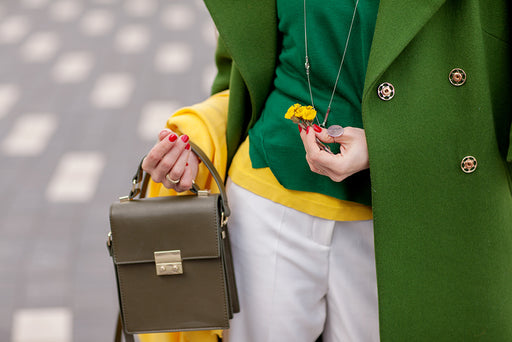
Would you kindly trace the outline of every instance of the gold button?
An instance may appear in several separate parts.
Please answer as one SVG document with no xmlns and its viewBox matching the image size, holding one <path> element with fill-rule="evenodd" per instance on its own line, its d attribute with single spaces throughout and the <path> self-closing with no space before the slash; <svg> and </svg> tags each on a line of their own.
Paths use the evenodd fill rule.
<svg viewBox="0 0 512 342">
<path fill-rule="evenodd" d="M 475 171 L 477 167 L 477 161 L 475 157 L 471 156 L 467 156 L 463 158 L 461 162 L 461 169 L 466 173 L 471 173 Z"/>
<path fill-rule="evenodd" d="M 455 86 L 459 86 L 463 85 L 466 81 L 466 74 L 464 70 L 459 68 L 456 68 L 450 71 L 449 77 L 450 83 Z"/>
<path fill-rule="evenodd" d="M 385 82 L 381 84 L 380 84 L 377 91 L 378 95 L 381 100 L 387 101 L 393 98 L 395 93 L 395 91 L 394 87 L 391 83 Z"/>
</svg>

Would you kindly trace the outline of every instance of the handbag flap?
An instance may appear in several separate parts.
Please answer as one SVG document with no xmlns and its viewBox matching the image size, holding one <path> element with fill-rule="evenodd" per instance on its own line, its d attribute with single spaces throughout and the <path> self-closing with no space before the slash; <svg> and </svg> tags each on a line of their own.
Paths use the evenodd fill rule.
<svg viewBox="0 0 512 342">
<path fill-rule="evenodd" d="M 219 234 L 219 225 L 220 219 L 218 211 L 219 201 L 219 194 L 211 194 L 207 196 L 188 195 L 137 199 L 124 202 L 117 202 L 111 205 L 110 212 L 110 220 L 112 236 L 113 259 L 116 264 L 154 262 L 154 252 L 180 250 L 182 259 L 204 259 L 220 257 Z"/>
</svg>

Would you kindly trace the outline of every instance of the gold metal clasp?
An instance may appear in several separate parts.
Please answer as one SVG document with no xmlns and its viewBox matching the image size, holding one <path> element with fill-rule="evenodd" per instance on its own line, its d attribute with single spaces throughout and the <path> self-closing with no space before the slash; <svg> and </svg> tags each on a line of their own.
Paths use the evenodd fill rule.
<svg viewBox="0 0 512 342">
<path fill-rule="evenodd" d="M 156 273 L 158 276 L 169 275 L 174 275 L 183 274 L 183 268 L 181 254 L 181 250 L 173 250 L 169 251 L 155 251 L 154 256 L 156 267 Z"/>
</svg>

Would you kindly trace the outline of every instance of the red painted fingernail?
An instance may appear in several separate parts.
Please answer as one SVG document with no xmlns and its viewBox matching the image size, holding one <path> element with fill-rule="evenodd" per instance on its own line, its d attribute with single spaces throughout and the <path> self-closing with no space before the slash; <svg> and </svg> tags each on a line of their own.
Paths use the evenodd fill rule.
<svg viewBox="0 0 512 342">
<path fill-rule="evenodd" d="M 188 143 L 185 148 L 187 150 L 189 150 L 191 147 L 190 143 L 189 145 Z"/>
<path fill-rule="evenodd" d="M 302 131 L 302 127 L 299 125 L 298 124 L 299 133 L 303 132 Z"/>
<path fill-rule="evenodd" d="M 306 130 L 306 134 L 310 133 L 309 132 L 310 126 L 307 126 Z"/>
<path fill-rule="evenodd" d="M 315 125 L 314 123 L 313 128 L 316 132 L 320 133 L 322 130 L 316 123 Z"/>
<path fill-rule="evenodd" d="M 189 141 L 189 137 L 186 135 L 182 135 L 181 138 L 181 140 L 185 143 Z"/>
<path fill-rule="evenodd" d="M 173 135 L 172 133 L 169 137 L 169 141 L 173 142 L 177 140 L 177 135 L 173 133 Z"/>
<path fill-rule="evenodd" d="M 189 166 L 188 162 L 187 161 L 186 166 Z"/>
</svg>

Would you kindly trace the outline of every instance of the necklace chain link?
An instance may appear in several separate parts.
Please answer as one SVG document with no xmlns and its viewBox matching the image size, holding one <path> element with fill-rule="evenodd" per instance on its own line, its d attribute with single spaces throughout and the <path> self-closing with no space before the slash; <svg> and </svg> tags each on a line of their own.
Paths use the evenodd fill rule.
<svg viewBox="0 0 512 342">
<path fill-rule="evenodd" d="M 351 22 L 347 36 L 344 49 L 340 63 L 335 83 L 332 92 L 331 96 L 324 119 L 322 123 L 318 122 L 318 117 L 316 117 L 317 123 L 319 123 L 321 127 L 325 127 L 329 114 L 331 110 L 331 106 L 340 77 L 345 58 L 346 53 L 351 35 L 359 0 L 357 0 L 354 9 L 352 17 Z M 311 103 L 312 107 L 315 108 L 313 97 L 311 82 L 311 66 L 309 60 L 308 48 L 307 27 L 307 11 L 306 0 L 304 0 L 304 27 L 305 49 L 305 68 L 309 91 Z"/>
</svg>

